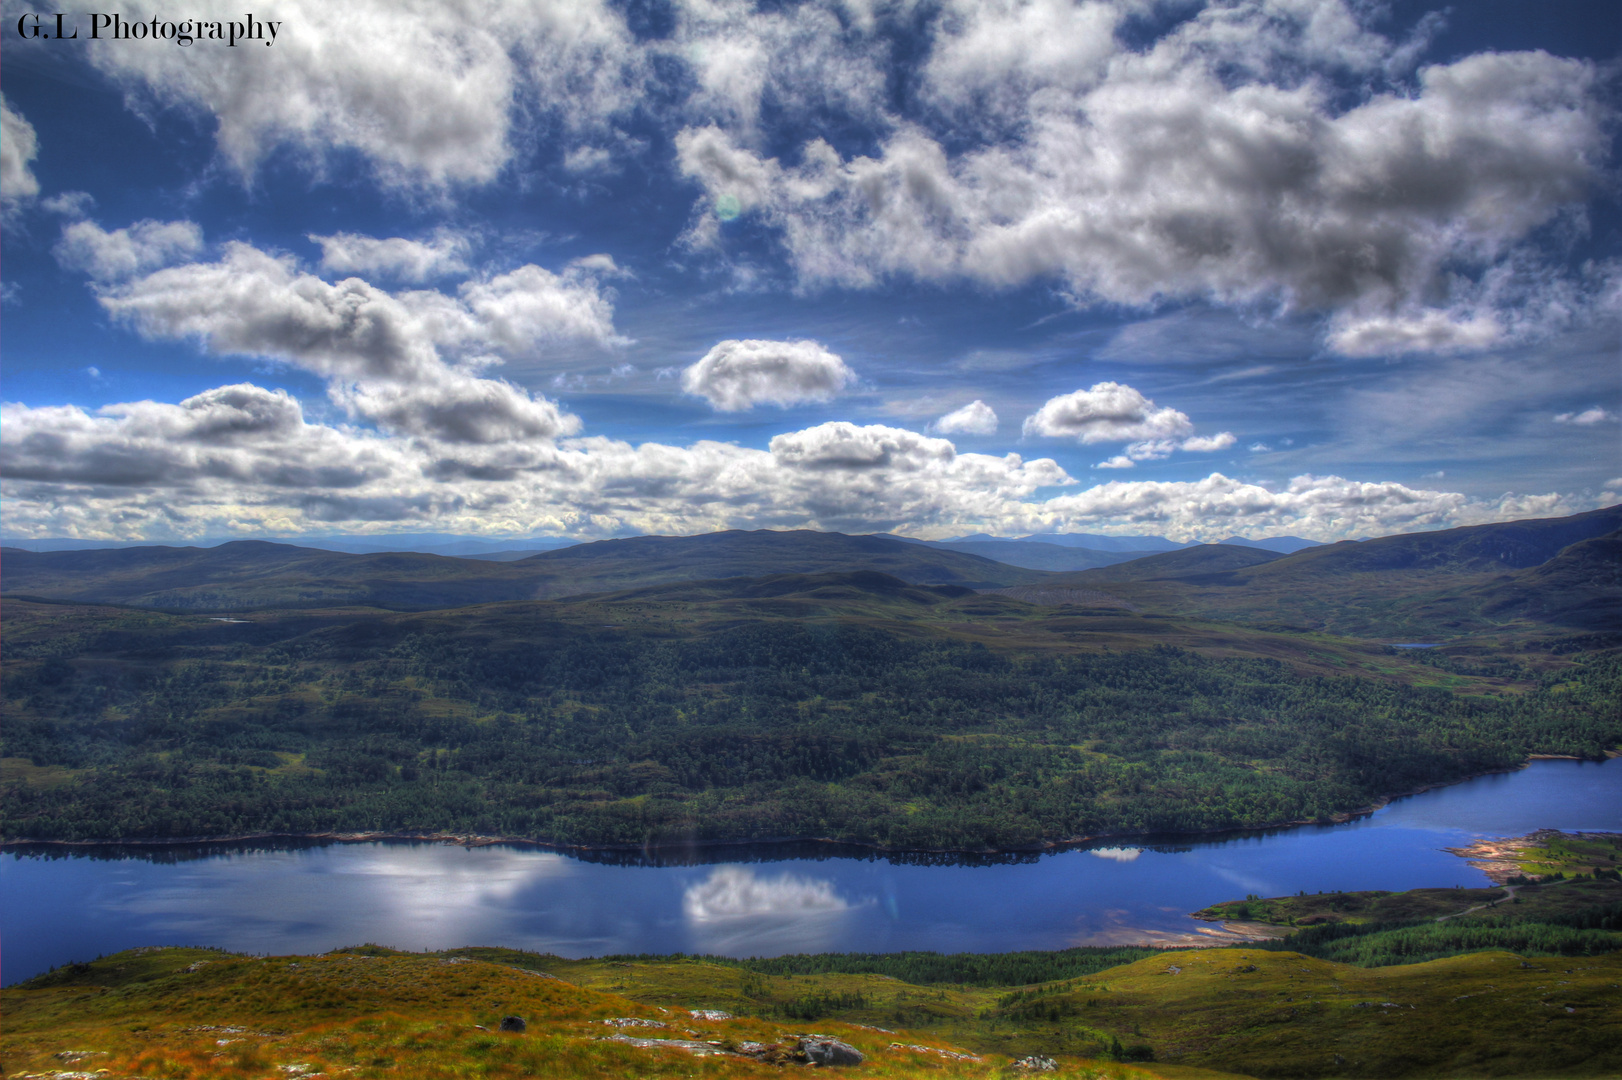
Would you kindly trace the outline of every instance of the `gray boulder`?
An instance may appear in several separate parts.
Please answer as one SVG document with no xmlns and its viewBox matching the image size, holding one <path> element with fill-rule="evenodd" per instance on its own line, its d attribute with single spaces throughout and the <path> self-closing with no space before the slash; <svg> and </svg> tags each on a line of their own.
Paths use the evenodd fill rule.
<svg viewBox="0 0 1622 1080">
<path fill-rule="evenodd" d="M 805 1036 L 800 1039 L 800 1050 L 810 1062 L 820 1066 L 853 1066 L 862 1064 L 866 1057 L 858 1050 L 843 1041 L 824 1036 Z"/>
<path fill-rule="evenodd" d="M 526 1021 L 521 1017 L 514 1015 L 503 1016 L 498 1029 L 505 1032 L 524 1033 L 527 1029 Z"/>
</svg>

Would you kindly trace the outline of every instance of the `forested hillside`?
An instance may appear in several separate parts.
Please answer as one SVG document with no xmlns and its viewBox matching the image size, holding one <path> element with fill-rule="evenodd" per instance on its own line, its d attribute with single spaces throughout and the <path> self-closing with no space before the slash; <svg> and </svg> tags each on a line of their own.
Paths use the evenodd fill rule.
<svg viewBox="0 0 1622 1080">
<path fill-rule="evenodd" d="M 766 532 L 586 544 L 506 565 L 422 555 L 352 556 L 273 545 L 48 553 L 17 580 L 141 598 L 274 595 L 294 605 L 214 615 L 17 599 L 15 556 L 7 556 L 6 640 L 0 656 L 0 760 L 4 837 L 71 840 L 367 830 L 402 833 L 471 832 L 585 845 L 817 837 L 896 847 L 969 850 L 1035 845 L 1091 835 L 1246 828 L 1343 814 L 1416 787 L 1517 765 L 1533 752 L 1599 757 L 1622 746 L 1618 562 L 1615 511 L 1279 553 L 1230 545 L 1191 547 L 1076 575 L 1051 575 L 885 538 Z M 618 581 L 634 587 L 564 600 L 485 604 L 409 613 L 315 602 L 329 592 L 449 597 L 507 574 L 563 592 Z M 785 559 L 820 567 L 843 558 L 854 570 L 747 575 Z"/>
<path fill-rule="evenodd" d="M 996 649 L 952 633 L 957 621 L 903 618 L 915 609 L 980 603 L 890 580 L 889 593 L 840 586 L 893 617 L 804 621 L 782 585 L 745 619 L 723 602 L 709 621 L 633 623 L 653 601 L 637 593 L 611 603 L 509 605 L 433 614 L 296 613 L 230 625 L 199 617 L 13 604 L 4 675 L 5 836 L 73 839 L 345 830 L 470 831 L 584 844 L 814 836 L 894 846 L 970 849 L 1023 845 L 1101 833 L 1239 828 L 1334 815 L 1416 786 L 1517 764 L 1530 752 L 1598 756 L 1622 742 L 1622 663 L 1603 657 L 1476 680 L 1391 656 L 1393 677 L 1315 675 L 1268 657 L 1209 656 L 1173 647 L 1077 650 L 1063 638 L 1016 640 Z"/>
</svg>

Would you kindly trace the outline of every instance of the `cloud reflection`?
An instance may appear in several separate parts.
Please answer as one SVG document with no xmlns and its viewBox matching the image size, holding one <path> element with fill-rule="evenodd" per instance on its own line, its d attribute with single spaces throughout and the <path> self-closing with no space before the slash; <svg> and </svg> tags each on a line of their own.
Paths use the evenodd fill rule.
<svg viewBox="0 0 1622 1080">
<path fill-rule="evenodd" d="M 369 940 L 405 948 L 444 948 L 505 939 L 516 913 L 576 874 L 578 865 L 558 854 L 496 847 L 473 849 L 435 845 L 354 844 L 298 851 L 267 852 L 194 864 L 166 887 L 106 897 L 107 913 L 138 917 L 155 932 L 177 941 L 229 939 L 253 950 L 322 949 Z M 579 934 L 597 927 L 564 927 Z"/>
<path fill-rule="evenodd" d="M 696 923 L 747 917 L 822 914 L 846 911 L 852 906 L 835 891 L 831 881 L 824 879 L 807 879 L 786 873 L 770 879 L 758 878 L 752 870 L 736 866 L 718 867 L 704 882 L 690 886 L 684 894 L 683 909 L 689 920 Z"/>
<path fill-rule="evenodd" d="M 1142 848 L 1111 848 L 1092 849 L 1088 852 L 1093 856 L 1113 861 L 1125 863 L 1136 861 L 1143 852 Z"/>
<path fill-rule="evenodd" d="M 846 939 L 848 917 L 858 909 L 874 906 L 873 898 L 851 902 L 839 893 L 830 879 L 804 878 L 791 873 L 759 878 L 751 868 L 725 865 L 714 870 L 706 879 L 686 888 L 682 901 L 694 950 L 729 955 L 777 955 L 789 952 L 824 950 Z"/>
</svg>

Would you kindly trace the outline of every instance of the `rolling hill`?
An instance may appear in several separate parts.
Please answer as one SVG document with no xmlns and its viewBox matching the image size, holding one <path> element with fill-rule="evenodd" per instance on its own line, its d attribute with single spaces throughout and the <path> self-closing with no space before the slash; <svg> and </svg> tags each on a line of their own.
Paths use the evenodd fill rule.
<svg viewBox="0 0 1622 1080">
<path fill-rule="evenodd" d="M 1402 641 L 1453 641 L 1468 637 L 1562 633 L 1568 628 L 1593 632 L 1622 633 L 1622 545 L 1615 537 L 1622 524 L 1622 505 L 1569 517 L 1492 524 L 1320 546 L 1283 556 L 1261 550 L 1225 545 L 1188 549 L 1099 569 L 1051 577 L 1046 586 L 1054 590 L 1069 586 L 1102 591 L 1147 612 L 1319 630 L 1356 637 L 1384 637 Z M 1215 550 L 1231 552 L 1226 566 Z"/>
<path fill-rule="evenodd" d="M 412 553 L 350 554 L 257 541 L 237 541 L 210 548 L 152 547 L 43 552 L 8 548 L 0 552 L 0 585 L 6 595 L 85 603 L 108 603 L 176 610 L 237 611 L 264 608 L 367 606 L 401 610 L 427 610 L 493 602 L 555 598 L 687 580 L 867 570 L 889 574 L 913 584 L 992 588 L 1031 583 L 1045 575 L 973 555 L 887 539 L 805 531 L 779 532 L 726 532 L 690 537 L 642 537 L 578 545 L 507 562 Z"/>
</svg>

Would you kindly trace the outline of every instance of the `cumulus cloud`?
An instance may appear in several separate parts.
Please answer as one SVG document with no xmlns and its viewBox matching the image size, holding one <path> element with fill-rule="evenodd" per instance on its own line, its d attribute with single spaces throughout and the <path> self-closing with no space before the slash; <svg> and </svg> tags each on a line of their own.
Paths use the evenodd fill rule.
<svg viewBox="0 0 1622 1080">
<path fill-rule="evenodd" d="M 1289 533 L 1320 540 L 1578 512 L 1597 505 L 1594 499 L 1547 494 L 1480 500 L 1453 492 L 1306 474 L 1277 487 L 1234 480 L 1217 473 L 1193 482 L 1108 482 L 1083 489 L 1052 460 L 958 453 L 949 441 L 895 428 L 834 423 L 777 435 L 765 451 L 705 439 L 684 447 L 584 436 L 551 440 L 447 441 L 441 421 L 434 440 L 311 422 L 284 392 L 241 384 L 220 388 L 173 405 L 147 401 L 87 410 L 7 404 L 0 414 L 0 485 L 13 535 L 100 538 L 188 538 L 236 533 L 289 535 L 406 521 L 469 535 L 533 535 L 536 531 L 598 537 L 631 531 L 677 535 L 741 527 L 813 528 L 858 533 L 882 531 L 937 537 L 977 530 L 1006 535 L 1056 531 L 1155 532 L 1181 540 L 1213 540 L 1233 534 Z"/>
<path fill-rule="evenodd" d="M 784 409 L 792 405 L 830 401 L 855 382 L 857 377 L 841 358 L 817 342 L 808 340 L 781 341 L 749 339 L 719 341 L 705 356 L 682 372 L 682 389 L 687 393 L 705 398 L 715 410 L 730 412 L 748 410 L 759 404 L 772 404 Z"/>
<path fill-rule="evenodd" d="M 392 294 L 354 276 L 333 284 L 299 270 L 293 260 L 235 242 L 225 245 L 219 261 L 178 265 L 99 287 L 102 306 L 149 338 L 193 338 L 213 353 L 261 356 L 292 363 L 328 379 L 330 397 L 347 411 L 398 432 L 461 443 L 553 438 L 577 432 L 580 421 L 551 402 L 503 380 L 481 377 L 475 372 L 502 357 L 522 357 L 563 341 L 615 344 L 611 304 L 590 277 L 569 271 L 559 275 L 532 264 L 495 277 L 466 282 L 455 298 L 434 290 Z"/>
<path fill-rule="evenodd" d="M 0 202 L 9 208 L 38 195 L 40 186 L 30 167 L 38 151 L 37 133 L 27 119 L 11 108 L 0 94 Z"/>
<path fill-rule="evenodd" d="M 999 422 L 995 411 L 981 400 L 976 400 L 940 417 L 931 425 L 932 430 L 942 434 L 965 434 L 988 435 L 995 434 Z"/>
<path fill-rule="evenodd" d="M 636 104 L 641 58 L 622 17 L 601 0 L 533 0 L 481 6 L 475 15 L 460 5 L 401 5 L 380 0 L 363 0 L 337 5 L 308 0 L 288 0 L 275 9 L 283 28 L 273 48 L 179 49 L 164 41 L 89 42 L 90 61 L 140 101 L 199 110 L 214 117 L 220 154 L 246 176 L 277 146 L 291 146 L 320 169 L 334 152 L 358 153 L 385 185 L 414 187 L 486 183 L 495 178 L 514 156 L 514 114 L 520 103 L 542 112 L 566 133 L 593 133 Z M 193 18 L 240 19 L 242 14 L 224 0 L 205 0 L 188 11 Z M 125 17 L 135 22 L 165 13 L 142 0 L 125 7 Z"/>
<path fill-rule="evenodd" d="M 927 116 L 895 118 L 873 154 L 842 155 L 823 139 L 806 142 L 792 160 L 768 156 L 721 124 L 689 126 L 676 140 L 679 167 L 707 191 L 687 240 L 698 248 L 722 242 L 710 206 L 723 197 L 777 233 L 802 287 L 871 287 L 893 277 L 976 281 L 996 288 L 1056 278 L 1077 302 L 1140 305 L 1187 299 L 1280 311 L 1328 312 L 1330 347 L 1347 354 L 1474 349 L 1532 328 L 1488 281 L 1494 271 L 1525 259 L 1538 229 L 1577 207 L 1596 182 L 1608 150 L 1606 106 L 1594 65 L 1541 53 L 1485 53 L 1419 71 L 1416 88 L 1367 93 L 1348 107 L 1323 72 L 1376 81 L 1399 47 L 1361 28 L 1351 5 L 1262 3 L 1207 7 L 1147 48 L 1132 50 L 1110 35 L 1118 15 L 1111 7 L 1012 2 L 947 8 L 927 67 L 926 96 L 954 116 L 965 109 L 997 118 L 980 141 L 934 135 Z M 1056 23 L 1079 21 L 1096 28 L 1085 41 L 1052 37 Z M 1534 273 L 1528 289 L 1569 285 Z"/>
<path fill-rule="evenodd" d="M 695 85 L 695 92 L 680 105 L 683 113 L 728 124 L 747 133 L 758 127 L 763 109 L 770 105 L 791 116 L 818 110 L 835 111 L 873 121 L 885 93 L 884 46 L 871 35 L 872 20 L 859 14 L 863 5 L 815 2 L 766 8 L 747 0 L 686 0 L 675 5 L 676 25 L 673 39 L 656 49 L 683 62 Z"/>
<path fill-rule="evenodd" d="M 306 490 L 345 490 L 394 475 L 399 451 L 382 439 L 306 423 L 299 403 L 284 391 L 239 384 L 216 388 L 174 404 L 146 401 L 109 405 L 89 413 L 75 406 L 33 408 L 9 403 L 0 407 L 0 441 L 3 446 L 6 478 L 12 485 L 44 482 L 62 486 L 58 497 L 67 502 L 89 490 L 126 489 L 181 491 L 220 501 L 223 510 L 237 500 L 232 490 L 243 484 L 250 490 L 281 489 L 284 498 Z"/>
<path fill-rule="evenodd" d="M 1091 388 L 1052 398 L 1024 421 L 1024 434 L 1077 439 L 1083 443 L 1173 438 L 1190 435 L 1194 426 L 1186 414 L 1169 407 L 1156 407 L 1154 402 L 1132 387 L 1111 381 L 1097 383 Z"/>
<path fill-rule="evenodd" d="M 1178 444 L 1178 449 L 1190 452 L 1213 452 L 1231 447 L 1237 442 L 1236 437 L 1230 432 L 1222 432 L 1212 436 L 1198 436 L 1185 439 Z"/>
<path fill-rule="evenodd" d="M 1211 436 L 1193 436 L 1194 425 L 1186 414 L 1169 407 L 1160 407 L 1132 386 L 1109 381 L 1053 398 L 1025 420 L 1022 431 L 1028 436 L 1072 438 L 1086 445 L 1103 442 L 1131 442 L 1124 452 L 1094 466 L 1107 469 L 1131 468 L 1139 461 L 1164 459 L 1175 451 L 1210 452 L 1232 446 L 1237 440 L 1230 431 Z"/>
<path fill-rule="evenodd" d="M 54 249 L 55 258 L 64 268 L 82 270 L 95 280 L 104 282 L 125 279 L 197 254 L 203 247 L 203 231 L 194 223 L 187 221 L 161 222 L 149 219 L 109 232 L 90 220 L 75 221 L 64 227 L 61 238 Z"/>
<path fill-rule="evenodd" d="M 329 273 L 355 273 L 382 276 L 408 282 L 419 283 L 441 276 L 465 273 L 468 268 L 465 261 L 472 247 L 466 237 L 448 231 L 439 233 L 426 242 L 396 237 L 382 239 L 351 233 L 340 232 L 329 236 L 311 235 L 307 238 L 322 248 L 321 269 Z"/>
<path fill-rule="evenodd" d="M 1558 414 L 1554 417 L 1556 423 L 1583 426 L 1589 426 L 1617 419 L 1616 415 L 1601 407 L 1595 406 L 1581 412 L 1570 412 Z"/>
</svg>

